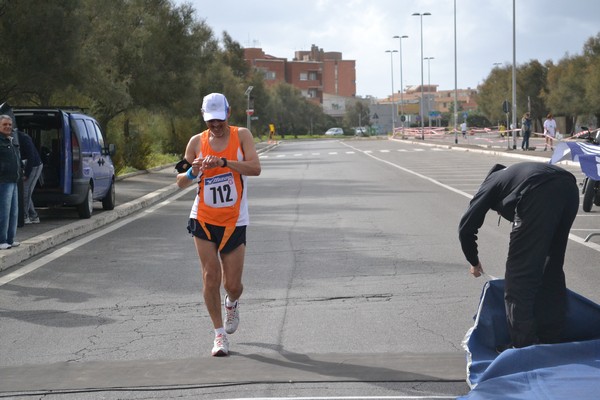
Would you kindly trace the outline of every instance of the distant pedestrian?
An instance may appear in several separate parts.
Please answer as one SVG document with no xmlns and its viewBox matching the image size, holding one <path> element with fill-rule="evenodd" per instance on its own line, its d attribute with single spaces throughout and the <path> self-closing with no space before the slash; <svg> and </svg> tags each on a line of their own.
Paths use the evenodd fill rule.
<svg viewBox="0 0 600 400">
<path fill-rule="evenodd" d="M 0 251 L 21 245 L 15 239 L 17 230 L 18 218 L 18 182 L 21 176 L 21 161 L 18 146 L 14 141 L 12 125 L 13 126 L 12 118 L 7 115 L 0 115 Z"/>
<path fill-rule="evenodd" d="M 556 132 L 557 126 L 552 114 L 550 112 L 543 124 L 545 140 L 546 140 L 544 151 L 546 151 L 549 143 L 552 151 L 553 149 L 553 140 L 556 136 Z"/>
<path fill-rule="evenodd" d="M 460 126 L 461 127 L 462 137 L 465 138 L 466 138 L 467 130 L 467 125 L 466 121 L 463 121 Z"/>
<path fill-rule="evenodd" d="M 529 150 L 529 142 L 531 131 L 531 122 L 530 113 L 528 112 L 523 115 L 523 117 L 521 122 L 522 144 L 522 150 Z"/>
<path fill-rule="evenodd" d="M 41 175 L 43 167 L 40 155 L 34 145 L 30 136 L 25 133 L 18 131 L 21 157 L 25 165 L 23 176 L 23 188 L 24 221 L 25 224 L 36 224 L 40 222 L 40 220 L 32 200 L 32 194 Z"/>
</svg>

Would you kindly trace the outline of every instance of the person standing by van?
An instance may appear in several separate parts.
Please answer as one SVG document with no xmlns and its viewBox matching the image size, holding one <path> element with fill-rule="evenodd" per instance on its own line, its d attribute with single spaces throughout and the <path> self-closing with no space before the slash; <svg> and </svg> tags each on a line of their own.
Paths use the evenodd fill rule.
<svg viewBox="0 0 600 400">
<path fill-rule="evenodd" d="M 227 335 L 236 332 L 239 322 L 239 308 L 238 301 L 243 291 L 242 276 L 246 243 L 246 228 L 249 223 L 247 197 L 247 176 L 258 176 L 261 172 L 261 165 L 256 151 L 252 134 L 248 129 L 229 125 L 230 108 L 226 97 L 219 93 L 213 93 L 203 97 L 202 114 L 208 129 L 194 136 L 189 140 L 185 153 L 185 159 L 191 166 L 187 171 L 177 175 L 177 185 L 181 188 L 189 186 L 198 179 L 198 191 L 190 215 L 188 231 L 193 235 L 203 274 L 203 293 L 205 304 L 213 324 L 215 335 L 212 356 L 225 356 L 229 354 L 229 344 Z M 224 304 L 226 319 L 224 325 L 221 307 L 221 283 L 226 293 Z"/>
<path fill-rule="evenodd" d="M 18 132 L 19 138 L 20 150 L 21 158 L 25 164 L 23 176 L 24 185 L 23 190 L 24 198 L 23 202 L 24 208 L 24 224 L 36 224 L 40 222 L 39 218 L 32 200 L 32 195 L 36 185 L 41 175 L 43 167 L 40 155 L 34 145 L 30 136 L 20 131 Z"/>
<path fill-rule="evenodd" d="M 18 147 L 13 141 L 12 130 L 13 123 L 11 117 L 7 115 L 0 115 L 0 250 L 4 250 L 19 246 L 21 244 L 14 240 L 16 236 L 18 220 L 18 183 L 21 173 L 21 162 Z"/>
</svg>

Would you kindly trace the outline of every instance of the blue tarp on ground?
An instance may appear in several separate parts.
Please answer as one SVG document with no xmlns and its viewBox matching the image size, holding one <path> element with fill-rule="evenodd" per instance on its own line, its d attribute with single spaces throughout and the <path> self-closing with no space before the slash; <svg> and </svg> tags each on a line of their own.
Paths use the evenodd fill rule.
<svg viewBox="0 0 600 400">
<path fill-rule="evenodd" d="M 474 325 L 467 334 L 463 344 L 467 352 L 467 382 L 473 390 L 460 400 L 499 399 L 505 400 L 520 399 L 600 399 L 600 306 L 572 291 L 568 291 L 567 325 L 564 335 L 564 343 L 548 345 L 537 345 L 524 348 L 507 350 L 498 355 L 495 350 L 495 346 L 509 343 L 509 337 L 504 306 L 504 280 L 497 279 L 487 282 L 484 287 Z"/>
</svg>

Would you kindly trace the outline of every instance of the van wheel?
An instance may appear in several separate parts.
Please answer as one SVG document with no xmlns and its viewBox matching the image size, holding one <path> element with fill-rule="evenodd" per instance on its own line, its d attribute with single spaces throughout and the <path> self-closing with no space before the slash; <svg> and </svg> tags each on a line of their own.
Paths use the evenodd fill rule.
<svg viewBox="0 0 600 400">
<path fill-rule="evenodd" d="M 77 210 L 80 218 L 83 219 L 87 219 L 91 217 L 93 210 L 93 195 L 91 186 L 88 185 L 87 193 L 85 198 L 83 202 L 77 206 Z"/>
<path fill-rule="evenodd" d="M 102 205 L 104 210 L 112 210 L 115 208 L 116 198 L 115 187 L 114 182 L 112 182 L 108 192 L 104 198 L 102 200 Z"/>
</svg>

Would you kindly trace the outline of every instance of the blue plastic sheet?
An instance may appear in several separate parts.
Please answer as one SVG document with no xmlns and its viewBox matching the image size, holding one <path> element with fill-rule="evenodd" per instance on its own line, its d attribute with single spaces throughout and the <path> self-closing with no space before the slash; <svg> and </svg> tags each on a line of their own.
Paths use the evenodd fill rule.
<svg viewBox="0 0 600 400">
<path fill-rule="evenodd" d="M 463 345 L 467 352 L 467 382 L 472 389 L 466 396 L 458 398 L 463 400 L 559 399 L 600 399 L 600 306 L 594 302 L 568 290 L 566 328 L 564 334 L 564 343 L 548 345 L 537 345 L 519 349 L 509 349 L 498 355 L 495 350 L 495 346 L 509 343 L 509 337 L 504 306 L 504 280 L 493 280 L 485 283 L 474 325 L 466 335 Z"/>
<path fill-rule="evenodd" d="M 582 172 L 591 179 L 600 180 L 600 146 L 586 142 L 567 141 L 558 143 L 550 161 L 551 164 L 555 164 L 558 162 L 569 158 L 573 161 L 579 162 Z"/>
</svg>

